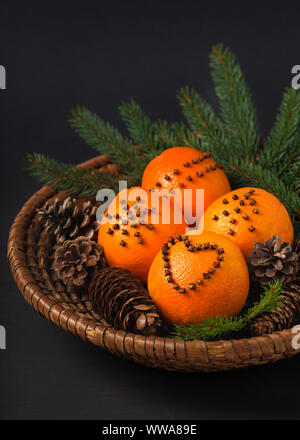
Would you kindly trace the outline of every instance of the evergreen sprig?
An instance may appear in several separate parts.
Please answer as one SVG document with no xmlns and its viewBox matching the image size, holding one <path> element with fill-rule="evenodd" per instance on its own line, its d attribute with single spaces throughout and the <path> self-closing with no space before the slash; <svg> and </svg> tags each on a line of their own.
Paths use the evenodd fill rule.
<svg viewBox="0 0 300 440">
<path fill-rule="evenodd" d="M 132 99 L 131 99 L 129 103 L 124 103 L 119 107 L 121 116 L 129 133 L 132 140 L 138 145 L 142 146 L 144 156 L 145 156 L 150 160 L 166 149 L 178 145 L 184 145 L 196 148 L 200 148 L 200 138 L 194 133 L 190 131 L 184 123 L 170 123 L 164 120 L 151 121 L 139 105 Z"/>
<path fill-rule="evenodd" d="M 233 158 L 229 161 L 224 162 L 225 169 L 231 181 L 235 187 L 250 186 L 259 187 L 275 195 L 286 207 L 294 223 L 296 232 L 300 232 L 300 198 L 291 186 L 287 186 L 272 170 L 266 168 L 262 168 L 260 164 L 250 163 L 245 159 L 241 160 L 237 158 Z"/>
<path fill-rule="evenodd" d="M 276 121 L 269 135 L 266 139 L 264 146 L 260 156 L 260 163 L 262 167 L 267 167 L 272 170 L 280 177 L 289 182 L 288 174 L 284 173 L 291 170 L 291 165 L 293 169 L 294 162 L 297 155 L 300 151 L 300 135 L 299 131 L 300 123 L 300 93 L 294 89 L 288 88 L 284 94 L 279 110 Z"/>
<path fill-rule="evenodd" d="M 213 47 L 210 56 L 210 63 L 212 71 L 212 76 L 216 93 L 219 99 L 220 105 L 221 116 L 231 136 L 240 145 L 240 156 L 252 156 L 256 154 L 259 144 L 260 137 L 255 106 L 242 71 L 233 53 L 221 44 Z"/>
<path fill-rule="evenodd" d="M 210 105 L 200 97 L 200 96 L 195 90 L 185 87 L 179 92 L 178 97 L 179 103 L 190 127 L 201 140 L 201 147 L 203 151 L 209 151 L 213 153 L 216 160 L 222 159 L 227 153 L 232 154 L 233 152 L 228 144 L 229 140 L 226 130 L 221 120 L 216 115 L 214 111 Z M 232 144 L 231 147 L 235 147 Z"/>
<path fill-rule="evenodd" d="M 74 165 L 59 162 L 46 156 L 41 154 L 34 153 L 27 156 L 28 169 L 33 176 L 38 177 L 41 182 L 52 186 L 58 190 L 64 191 L 76 197 L 94 197 L 100 188 L 111 188 L 118 192 L 118 188 L 116 180 L 110 174 L 93 169 L 87 169 L 79 167 L 74 167 Z"/>
<path fill-rule="evenodd" d="M 223 317 L 209 318 L 205 320 L 200 324 L 179 325 L 175 325 L 171 333 L 171 337 L 182 339 L 186 341 L 197 340 L 209 340 L 216 339 L 223 337 L 232 333 L 240 331 L 247 327 L 251 321 L 259 315 L 280 306 L 282 301 L 280 295 L 282 287 L 278 280 L 276 280 L 265 287 L 259 301 L 255 303 L 243 314 L 233 317 Z"/>
<path fill-rule="evenodd" d="M 138 167 L 141 162 L 141 158 L 137 150 L 129 139 L 121 135 L 121 133 L 114 127 L 104 121 L 95 114 L 91 113 L 85 106 L 78 106 L 71 110 L 72 116 L 69 121 L 70 124 L 84 141 L 98 153 L 109 155 L 115 164 L 120 166 L 124 173 L 125 174 L 129 174 L 136 173 Z"/>
<path fill-rule="evenodd" d="M 132 140 L 138 145 L 143 146 L 144 153 L 148 151 L 155 153 L 153 150 L 155 150 L 157 146 L 154 140 L 154 137 L 152 123 L 150 119 L 143 111 L 139 105 L 132 99 L 129 103 L 123 103 L 119 108 L 121 116 L 129 133 Z"/>
<path fill-rule="evenodd" d="M 215 113 L 209 105 L 202 99 L 198 93 L 187 87 L 181 90 L 178 96 L 183 113 L 192 131 L 201 137 L 201 149 L 213 152 L 215 159 L 223 164 L 233 187 L 245 185 L 260 187 L 272 193 L 279 198 L 287 208 L 293 220 L 296 234 L 300 234 L 300 104 L 299 91 L 289 89 L 285 92 L 275 124 L 262 149 L 259 142 L 260 136 L 255 108 L 248 88 L 241 69 L 234 56 L 228 48 L 218 45 L 213 48 L 210 56 L 213 78 L 217 94 L 220 100 L 221 120 Z"/>
</svg>

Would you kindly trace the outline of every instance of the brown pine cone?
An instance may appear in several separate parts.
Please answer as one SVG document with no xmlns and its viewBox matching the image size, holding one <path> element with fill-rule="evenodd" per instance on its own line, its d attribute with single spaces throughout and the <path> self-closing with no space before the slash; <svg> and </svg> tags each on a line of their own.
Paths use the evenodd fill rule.
<svg viewBox="0 0 300 440">
<path fill-rule="evenodd" d="M 93 238 L 99 226 L 96 217 L 97 206 L 93 205 L 91 201 L 83 202 L 77 201 L 75 198 L 69 197 L 63 200 L 57 197 L 54 201 L 50 199 L 45 204 L 38 212 L 41 220 L 44 221 L 44 226 L 46 231 L 54 233 L 58 244 L 60 244 L 67 240 L 73 239 L 78 236 L 84 236 L 88 238 Z"/>
<path fill-rule="evenodd" d="M 298 255 L 300 259 L 300 235 L 296 240 L 294 246 L 294 250 Z"/>
<path fill-rule="evenodd" d="M 289 283 L 282 291 L 280 295 L 282 299 L 282 305 L 271 311 L 263 314 L 253 321 L 250 327 L 250 331 L 251 335 L 256 336 L 267 334 L 289 328 L 299 320 L 300 316 L 300 272 L 293 283 Z M 299 237 L 294 246 L 294 252 L 300 256 L 300 239 Z"/>
<path fill-rule="evenodd" d="M 121 268 L 109 267 L 95 274 L 89 286 L 89 295 L 92 307 L 95 312 L 104 317 L 107 323 L 111 324 L 114 328 L 146 335 L 157 334 L 163 329 L 163 322 L 157 310 L 155 305 L 141 281 L 134 276 L 130 271 Z"/>
<path fill-rule="evenodd" d="M 97 243 L 83 236 L 80 236 L 75 239 L 66 241 L 56 249 L 54 259 L 53 267 L 57 274 L 58 278 L 62 280 L 66 286 L 73 287 L 82 287 L 86 282 L 98 269 L 107 266 L 104 257 L 103 248 Z"/>
<path fill-rule="evenodd" d="M 281 244 L 281 240 L 279 236 L 275 235 L 270 239 L 265 242 L 267 243 L 258 242 L 254 243 L 255 250 L 251 253 L 248 264 L 251 275 L 255 281 L 262 285 L 267 285 L 274 279 L 279 280 L 280 283 L 286 285 L 295 279 L 299 270 L 299 258 L 296 252 L 294 252 L 290 243 L 286 242 Z"/>
<path fill-rule="evenodd" d="M 269 312 L 264 313 L 253 321 L 250 327 L 250 331 L 253 336 L 257 336 L 265 334 L 269 334 L 275 331 L 279 331 L 284 329 L 289 328 L 296 322 L 300 315 L 300 287 L 295 284 L 290 284 L 288 288 L 283 290 L 280 295 L 282 301 L 282 305 Z"/>
</svg>

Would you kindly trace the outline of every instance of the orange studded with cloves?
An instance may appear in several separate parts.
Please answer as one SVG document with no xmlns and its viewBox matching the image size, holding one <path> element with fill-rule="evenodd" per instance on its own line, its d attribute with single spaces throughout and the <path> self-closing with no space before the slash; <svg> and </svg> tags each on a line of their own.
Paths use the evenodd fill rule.
<svg viewBox="0 0 300 440">
<path fill-rule="evenodd" d="M 104 215 L 99 228 L 98 241 L 103 247 L 106 260 L 110 266 L 122 267 L 129 270 L 138 277 L 141 281 L 146 282 L 149 269 L 154 258 L 164 242 L 172 234 L 180 234 L 184 232 L 187 226 L 184 221 L 180 210 L 178 217 L 174 216 L 174 211 L 179 209 L 171 201 L 169 206 L 170 216 L 170 224 L 164 223 L 161 210 L 153 208 L 151 204 L 151 193 L 139 187 L 128 188 L 127 195 L 125 190 L 121 191 L 110 204 Z M 176 224 L 175 220 L 181 216 L 182 224 Z"/>
<path fill-rule="evenodd" d="M 212 232 L 206 232 L 200 235 L 170 237 L 164 244 L 152 263 L 148 277 L 148 290 L 150 295 L 167 321 L 172 324 L 197 324 L 210 317 L 223 316 L 229 317 L 238 314 L 244 305 L 247 298 L 249 287 L 249 275 L 247 265 L 240 249 L 228 238 Z"/>
<path fill-rule="evenodd" d="M 282 242 L 286 241 L 292 244 L 294 236 L 293 226 L 291 220 L 287 211 L 283 204 L 272 194 L 260 188 L 246 187 L 232 191 L 219 198 L 209 206 L 204 215 L 204 222 L 199 226 L 204 228 L 204 231 L 212 231 L 228 237 L 236 243 L 242 251 L 246 259 L 248 259 L 253 248 L 254 241 L 264 242 L 276 234 L 281 237 Z"/>
<path fill-rule="evenodd" d="M 230 191 L 230 185 L 222 166 L 216 163 L 212 158 L 212 153 L 203 153 L 194 148 L 177 146 L 166 150 L 150 162 L 145 169 L 142 180 L 142 186 L 148 189 L 157 188 L 155 189 L 165 188 L 169 190 L 179 189 L 184 196 L 184 189 L 204 189 L 204 209 L 206 209 L 213 201 L 226 192 Z M 193 190 L 192 199 L 192 211 L 194 216 L 196 213 L 195 205 L 196 203 L 196 192 Z"/>
</svg>

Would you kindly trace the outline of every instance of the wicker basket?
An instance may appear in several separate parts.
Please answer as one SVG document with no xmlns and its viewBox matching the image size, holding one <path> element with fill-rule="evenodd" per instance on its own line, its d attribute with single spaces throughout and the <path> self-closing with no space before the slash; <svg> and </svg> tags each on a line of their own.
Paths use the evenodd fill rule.
<svg viewBox="0 0 300 440">
<path fill-rule="evenodd" d="M 265 336 L 234 340 L 221 340 L 214 342 L 205 342 L 200 340 L 188 342 L 169 338 L 151 336 L 147 337 L 115 330 L 92 311 L 87 296 L 80 296 L 76 293 L 66 289 L 49 268 L 48 262 L 51 251 L 51 243 L 46 234 L 42 232 L 40 222 L 35 221 L 37 208 L 44 204 L 46 200 L 54 196 L 56 192 L 51 188 L 45 186 L 31 197 L 25 204 L 15 219 L 10 231 L 8 246 L 8 258 L 12 273 L 19 288 L 28 303 L 38 312 L 52 323 L 66 331 L 110 352 L 145 365 L 164 369 L 191 372 L 201 371 L 205 372 L 226 370 L 264 364 L 295 355 L 300 350 L 294 350 L 291 345 L 292 335 L 291 328 Z M 100 156 L 82 164 L 83 167 L 98 167 L 102 162 Z"/>
</svg>

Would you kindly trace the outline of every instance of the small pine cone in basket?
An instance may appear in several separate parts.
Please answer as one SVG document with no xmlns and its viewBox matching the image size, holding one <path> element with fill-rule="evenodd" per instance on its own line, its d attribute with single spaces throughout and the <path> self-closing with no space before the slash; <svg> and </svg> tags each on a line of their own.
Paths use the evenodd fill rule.
<svg viewBox="0 0 300 440">
<path fill-rule="evenodd" d="M 299 271 L 297 277 L 294 282 L 289 282 L 282 290 L 280 294 L 282 304 L 276 308 L 257 317 L 252 323 L 250 327 L 250 334 L 254 336 L 258 336 L 289 328 L 293 325 L 299 322 L 300 316 L 300 273 Z M 294 253 L 300 257 L 300 239 L 299 237 L 294 246 Z"/>
<path fill-rule="evenodd" d="M 282 304 L 273 310 L 265 313 L 255 319 L 250 326 L 250 331 L 251 335 L 256 336 L 268 334 L 288 328 L 289 328 L 299 320 L 300 314 L 300 287 L 295 284 L 290 284 L 288 288 L 282 290 L 280 296 L 282 300 Z"/>
<path fill-rule="evenodd" d="M 57 243 L 60 244 L 66 240 L 73 239 L 78 236 L 83 236 L 92 239 L 99 226 L 96 217 L 97 206 L 93 205 L 90 201 L 79 203 L 76 199 L 69 197 L 63 200 L 57 197 L 53 200 L 49 200 L 45 204 L 38 212 L 41 220 L 44 221 L 44 226 L 46 231 L 54 233 Z"/>
<path fill-rule="evenodd" d="M 166 329 L 155 305 L 141 281 L 134 276 L 131 272 L 125 269 L 114 267 L 108 267 L 95 274 L 89 286 L 89 296 L 93 310 L 100 315 L 103 316 L 107 323 L 111 325 L 116 329 L 149 335 L 158 334 Z"/>
<path fill-rule="evenodd" d="M 66 241 L 56 249 L 54 259 L 53 267 L 59 279 L 61 279 L 66 286 L 73 287 L 82 287 L 93 274 L 98 270 L 106 266 L 103 249 L 99 244 L 83 236 L 80 236 L 75 239 Z"/>
<path fill-rule="evenodd" d="M 286 285 L 295 279 L 299 270 L 299 258 L 297 253 L 292 248 L 291 244 L 287 242 L 281 244 L 281 240 L 279 236 L 275 235 L 270 239 L 265 242 L 267 243 L 258 242 L 254 243 L 255 250 L 253 250 L 250 256 L 248 264 L 249 265 L 249 269 L 253 279 L 261 285 L 268 285 L 273 279 L 277 279 L 281 284 Z"/>
</svg>

